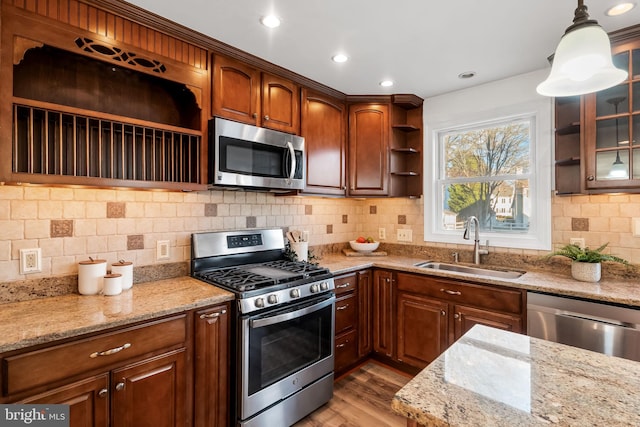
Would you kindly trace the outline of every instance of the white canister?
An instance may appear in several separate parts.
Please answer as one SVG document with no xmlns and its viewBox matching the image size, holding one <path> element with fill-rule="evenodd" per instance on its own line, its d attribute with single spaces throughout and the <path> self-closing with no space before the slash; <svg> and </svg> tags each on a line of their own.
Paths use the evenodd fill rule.
<svg viewBox="0 0 640 427">
<path fill-rule="evenodd" d="M 290 244 L 292 251 L 296 254 L 298 262 L 299 261 L 307 261 L 308 259 L 308 242 L 290 242 Z"/>
<path fill-rule="evenodd" d="M 97 260 L 91 259 L 86 261 L 81 261 L 79 264 L 78 277 L 78 290 L 81 295 L 94 295 L 99 294 L 102 290 L 104 277 L 107 272 L 107 260 Z"/>
<path fill-rule="evenodd" d="M 122 274 L 116 274 L 112 273 L 104 276 L 104 281 L 103 294 L 108 296 L 119 295 L 122 291 Z"/>
<path fill-rule="evenodd" d="M 122 289 L 126 290 L 131 288 L 133 284 L 133 263 L 120 260 L 119 262 L 111 265 L 111 272 L 115 274 L 122 274 Z"/>
</svg>

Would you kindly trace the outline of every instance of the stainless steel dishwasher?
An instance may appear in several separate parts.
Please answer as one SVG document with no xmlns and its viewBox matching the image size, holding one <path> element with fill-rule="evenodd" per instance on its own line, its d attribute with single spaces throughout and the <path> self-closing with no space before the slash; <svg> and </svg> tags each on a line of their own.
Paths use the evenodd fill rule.
<svg viewBox="0 0 640 427">
<path fill-rule="evenodd" d="M 614 356 L 640 361 L 640 310 L 632 308 L 533 292 L 527 292 L 528 336 L 536 337 Z"/>
</svg>

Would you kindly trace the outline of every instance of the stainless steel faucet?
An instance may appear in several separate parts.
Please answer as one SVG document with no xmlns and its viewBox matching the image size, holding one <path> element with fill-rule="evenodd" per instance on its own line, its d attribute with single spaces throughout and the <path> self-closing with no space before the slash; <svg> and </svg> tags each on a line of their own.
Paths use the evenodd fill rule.
<svg viewBox="0 0 640 427">
<path fill-rule="evenodd" d="M 480 255 L 488 254 L 488 249 L 480 249 L 479 232 L 479 222 L 476 216 L 470 216 L 467 220 L 463 236 L 464 240 L 469 240 L 469 229 L 472 222 L 473 224 L 475 233 L 473 255 L 473 260 L 474 264 L 480 264 Z"/>
</svg>

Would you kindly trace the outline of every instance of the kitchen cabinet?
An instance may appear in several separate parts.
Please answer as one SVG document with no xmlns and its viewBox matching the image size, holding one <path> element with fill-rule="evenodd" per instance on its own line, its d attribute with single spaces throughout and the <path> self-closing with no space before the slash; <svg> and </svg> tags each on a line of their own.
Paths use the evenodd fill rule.
<svg viewBox="0 0 640 427">
<path fill-rule="evenodd" d="M 352 367 L 369 355 L 371 351 L 371 301 L 371 270 L 363 270 L 339 276 L 334 278 L 336 292 L 335 315 L 335 371 L 338 375 Z"/>
<path fill-rule="evenodd" d="M 422 99 L 414 95 L 394 95 L 390 97 L 349 97 L 349 130 L 348 153 L 349 176 L 348 195 L 353 196 L 418 197 L 422 195 L 422 154 L 423 136 Z"/>
<path fill-rule="evenodd" d="M 396 314 L 394 296 L 395 280 L 395 273 L 385 270 L 375 270 L 373 277 L 372 295 L 373 329 L 373 352 L 391 358 L 395 357 L 394 345 L 395 329 L 395 320 Z"/>
<path fill-rule="evenodd" d="M 305 139 L 307 182 L 303 193 L 346 196 L 346 164 L 347 150 L 346 145 L 347 123 L 347 112 L 345 102 L 308 89 L 303 87 L 302 92 L 301 127 L 301 134 Z"/>
<path fill-rule="evenodd" d="M 27 183 L 197 190 L 206 188 L 205 166 L 207 147 L 201 141 L 206 128 L 209 99 L 202 94 L 208 92 L 209 76 L 207 50 L 99 7 L 75 1 L 52 0 L 48 2 L 3 2 L 0 73 L 4 82 L 0 89 L 0 149 L 8 154 L 0 163 L 0 181 Z M 148 43 L 149 39 L 163 42 Z"/>
<path fill-rule="evenodd" d="M 582 139 L 581 127 L 582 119 L 581 115 L 582 109 L 582 98 L 578 96 L 572 97 L 563 97 L 555 99 L 555 121 L 556 125 L 555 134 L 555 187 L 558 195 L 580 194 L 583 190 L 583 183 L 581 167 Z"/>
<path fill-rule="evenodd" d="M 229 348 L 230 328 L 228 303 L 196 311 L 194 317 L 195 321 L 194 396 L 195 401 L 194 426 L 199 427 L 225 427 L 229 425 L 230 385 L 229 373 L 230 369 Z"/>
<path fill-rule="evenodd" d="M 191 394 L 188 390 L 189 379 L 188 354 L 189 349 L 187 315 L 181 314 L 59 344 L 55 343 L 38 349 L 29 349 L 1 356 L 5 374 L 2 378 L 3 402 L 58 403 L 70 403 L 72 427 L 90 425 L 142 425 L 173 426 L 191 424 Z"/>
<path fill-rule="evenodd" d="M 271 73 L 264 72 L 241 61 L 219 55 L 214 55 L 213 62 L 213 115 L 230 119 L 253 125 L 294 134 L 300 134 L 300 93 L 299 86 L 294 82 Z"/>
</svg>

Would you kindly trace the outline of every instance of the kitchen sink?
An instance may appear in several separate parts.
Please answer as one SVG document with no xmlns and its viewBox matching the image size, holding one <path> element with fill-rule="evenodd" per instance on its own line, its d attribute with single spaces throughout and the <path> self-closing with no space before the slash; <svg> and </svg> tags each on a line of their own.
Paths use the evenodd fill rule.
<svg viewBox="0 0 640 427">
<path fill-rule="evenodd" d="M 490 277 L 505 279 L 516 279 L 522 276 L 525 272 L 518 271 L 493 269 L 478 267 L 469 266 L 428 261 L 414 264 L 417 267 L 454 272 Z"/>
</svg>

